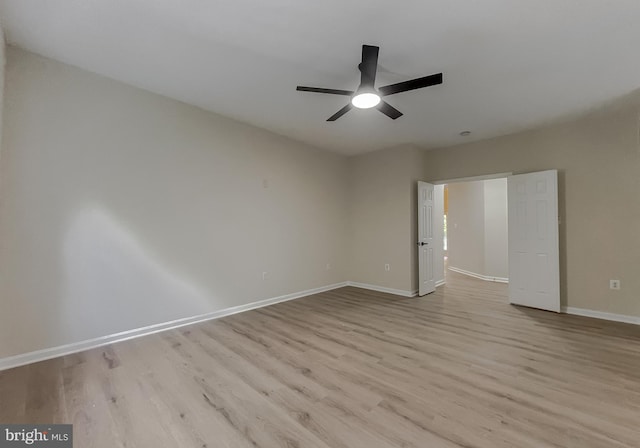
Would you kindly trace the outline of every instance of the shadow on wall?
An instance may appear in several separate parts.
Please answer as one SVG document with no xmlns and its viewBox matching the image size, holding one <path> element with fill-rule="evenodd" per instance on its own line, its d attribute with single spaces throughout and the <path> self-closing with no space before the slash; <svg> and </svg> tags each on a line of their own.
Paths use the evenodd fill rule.
<svg viewBox="0 0 640 448">
<path fill-rule="evenodd" d="M 97 207 L 90 207 L 82 210 L 73 218 L 64 239 L 63 248 L 63 265 L 65 284 L 62 303 L 60 309 L 59 330 L 66 340 L 75 341 L 93 338 L 158 323 L 201 314 L 212 311 L 211 304 L 215 303 L 202 288 L 160 263 L 155 255 L 144 247 L 128 229 L 107 212 Z"/>
</svg>

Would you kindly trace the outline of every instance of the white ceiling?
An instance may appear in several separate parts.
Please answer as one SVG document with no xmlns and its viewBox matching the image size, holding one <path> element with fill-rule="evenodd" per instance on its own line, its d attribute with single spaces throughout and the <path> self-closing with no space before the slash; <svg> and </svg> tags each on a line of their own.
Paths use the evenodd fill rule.
<svg viewBox="0 0 640 448">
<path fill-rule="evenodd" d="M 408 0 L 392 2 L 385 0 L 268 0 L 0 0 L 0 13 L 8 41 L 22 48 L 306 142 L 344 154 L 355 154 L 406 143 L 435 147 L 515 132 L 582 112 L 640 87 L 640 1 L 632 0 Z M 346 97 L 295 92 L 296 84 L 352 90 L 359 84 L 358 68 L 362 43 L 380 46 L 378 86 L 443 71 L 443 85 L 387 97 L 389 103 L 406 114 L 394 122 L 375 110 L 354 110 L 332 124 L 324 120 L 346 104 Z M 472 130 L 471 137 L 458 136 L 461 130 Z"/>
</svg>

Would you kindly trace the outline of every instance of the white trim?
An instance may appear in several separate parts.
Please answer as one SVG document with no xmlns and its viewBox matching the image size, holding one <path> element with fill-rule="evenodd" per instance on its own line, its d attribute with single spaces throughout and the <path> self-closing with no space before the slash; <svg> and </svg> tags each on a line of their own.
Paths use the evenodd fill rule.
<svg viewBox="0 0 640 448">
<path fill-rule="evenodd" d="M 489 180 L 509 177 L 514 173 L 510 172 L 506 172 L 504 173 L 498 173 L 486 175 L 474 176 L 459 178 L 450 179 L 434 181 L 430 181 L 431 184 L 436 185 L 448 184 L 453 183 L 474 181 Z"/>
<path fill-rule="evenodd" d="M 184 318 L 131 330 L 70 344 L 40 350 L 12 356 L 0 359 L 0 371 L 16 367 L 95 348 L 110 344 L 144 336 L 175 328 L 215 319 L 246 311 L 300 298 L 319 293 L 347 286 L 349 282 L 343 282 L 271 298 L 191 317 Z"/>
<path fill-rule="evenodd" d="M 450 266 L 449 265 L 448 269 L 454 272 L 480 279 L 482 280 L 503 283 L 508 283 L 508 278 L 496 277 L 479 274 L 454 267 Z"/>
<path fill-rule="evenodd" d="M 417 297 L 418 290 L 408 291 L 355 282 L 347 281 L 258 301 L 192 317 L 184 318 L 109 335 L 79 342 L 12 356 L 0 359 L 0 371 L 50 359 L 144 336 L 197 323 L 216 319 L 234 314 L 312 295 L 346 286 L 350 286 L 398 295 L 406 297 Z M 572 307 L 563 307 L 562 312 L 569 314 L 640 325 L 640 317 L 616 314 Z M 455 268 L 449 267 L 452 271 L 467 275 L 475 276 L 484 280 L 500 281 L 500 279 L 489 278 Z M 444 280 L 436 281 L 436 287 L 446 284 Z"/>
<path fill-rule="evenodd" d="M 418 295 L 418 290 L 410 291 L 384 287 L 375 285 L 356 282 L 348 281 L 346 286 L 350 286 L 381 292 L 388 293 L 401 296 L 408 297 L 414 297 Z"/>
<path fill-rule="evenodd" d="M 571 307 L 562 307 L 562 312 L 568 314 L 582 316 L 611 321 L 627 323 L 631 324 L 640 325 L 640 317 L 610 313 L 586 309 Z"/>
</svg>

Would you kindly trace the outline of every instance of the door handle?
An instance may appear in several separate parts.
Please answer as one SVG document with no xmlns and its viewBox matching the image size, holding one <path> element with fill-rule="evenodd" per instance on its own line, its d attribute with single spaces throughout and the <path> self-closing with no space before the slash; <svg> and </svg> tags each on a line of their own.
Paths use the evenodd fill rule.
<svg viewBox="0 0 640 448">
<path fill-rule="evenodd" d="M 418 242 L 418 244 L 417 242 L 418 246 L 424 246 L 430 244 L 427 242 L 428 243 L 422 242 Z"/>
</svg>

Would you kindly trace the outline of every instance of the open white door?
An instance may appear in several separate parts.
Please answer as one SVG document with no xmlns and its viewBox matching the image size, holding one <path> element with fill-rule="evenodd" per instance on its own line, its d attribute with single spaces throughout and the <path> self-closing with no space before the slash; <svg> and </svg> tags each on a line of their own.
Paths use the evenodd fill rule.
<svg viewBox="0 0 640 448">
<path fill-rule="evenodd" d="M 516 175 L 508 177 L 508 223 L 509 267 L 509 299 L 511 304 L 537 308 L 556 312 L 560 312 L 558 216 L 557 170 Z"/>
<path fill-rule="evenodd" d="M 433 227 L 434 199 L 434 185 L 424 182 L 418 182 L 418 249 L 419 279 L 419 295 L 421 296 L 435 291 L 434 266 L 434 248 L 433 243 L 434 231 Z"/>
</svg>

